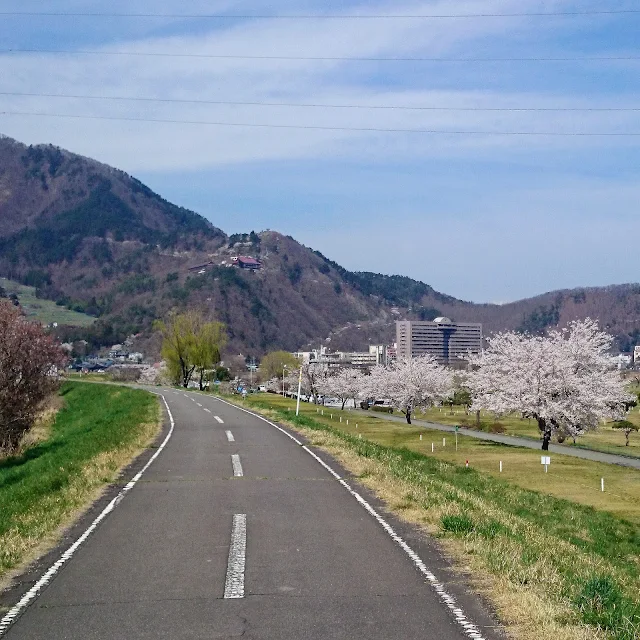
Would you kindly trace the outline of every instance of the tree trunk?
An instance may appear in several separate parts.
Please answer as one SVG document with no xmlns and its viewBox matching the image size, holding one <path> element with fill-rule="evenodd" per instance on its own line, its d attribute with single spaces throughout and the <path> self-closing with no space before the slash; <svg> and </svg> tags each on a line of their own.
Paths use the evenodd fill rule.
<svg viewBox="0 0 640 640">
<path fill-rule="evenodd" d="M 629 446 L 629 441 L 630 431 L 626 430 L 628 431 L 625 431 L 626 442 L 625 446 Z"/>
<path fill-rule="evenodd" d="M 476 413 L 476 428 L 479 429 L 480 429 L 480 410 L 477 410 Z"/>
<path fill-rule="evenodd" d="M 346 397 L 344 400 L 343 398 L 342 405 L 342 410 L 344 410 L 347 399 Z"/>
<path fill-rule="evenodd" d="M 203 368 L 200 372 L 199 383 L 199 389 L 200 391 L 204 391 L 204 370 Z"/>
</svg>

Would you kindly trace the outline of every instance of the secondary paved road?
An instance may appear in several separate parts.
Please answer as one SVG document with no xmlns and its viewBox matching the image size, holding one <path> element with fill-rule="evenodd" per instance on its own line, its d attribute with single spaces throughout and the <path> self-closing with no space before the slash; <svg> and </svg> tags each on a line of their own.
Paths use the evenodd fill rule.
<svg viewBox="0 0 640 640">
<path fill-rule="evenodd" d="M 176 425 L 172 438 L 144 475 L 5 634 L 9 640 L 133 640 L 238 638 L 284 640 L 322 639 L 375 640 L 412 639 L 454 640 L 497 637 L 493 621 L 477 597 L 469 593 L 431 544 L 405 525 L 388 520 L 419 555 L 441 584 L 431 585 L 407 553 L 337 479 L 302 447 L 268 423 L 211 397 L 165 391 Z M 445 605 L 450 595 L 457 603 Z"/>
<path fill-rule="evenodd" d="M 565 455 L 611 464 L 640 469 L 640 458 L 635 458 L 559 445 L 550 444 L 549 449 L 550 453 Z M 507 445 L 541 450 L 541 443 L 521 437 L 488 433 L 460 427 L 459 432 L 462 435 Z M 455 432 L 455 427 L 412 418 L 412 426 L 420 426 L 431 429 L 448 432 Z M 406 418 L 367 411 L 354 411 L 365 416 L 398 422 L 406 424 Z"/>
</svg>

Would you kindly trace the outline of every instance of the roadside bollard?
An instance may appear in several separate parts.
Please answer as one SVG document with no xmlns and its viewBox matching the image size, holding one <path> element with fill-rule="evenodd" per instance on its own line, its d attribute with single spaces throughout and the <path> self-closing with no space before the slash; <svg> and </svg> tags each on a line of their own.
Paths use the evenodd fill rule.
<svg viewBox="0 0 640 640">
<path fill-rule="evenodd" d="M 433 454 L 434 451 L 434 444 L 432 441 L 432 445 L 431 450 Z"/>
<path fill-rule="evenodd" d="M 601 491 L 604 492 L 604 478 L 601 478 Z"/>
<path fill-rule="evenodd" d="M 443 447 L 447 446 L 446 445 L 446 440 L 447 439 L 443 438 Z"/>
<path fill-rule="evenodd" d="M 500 461 L 499 466 L 500 473 L 502 473 L 503 467 L 503 463 L 504 462 Z"/>
<path fill-rule="evenodd" d="M 422 441 L 423 437 L 421 433 L 420 435 L 420 439 L 419 437 L 420 441 Z"/>
</svg>

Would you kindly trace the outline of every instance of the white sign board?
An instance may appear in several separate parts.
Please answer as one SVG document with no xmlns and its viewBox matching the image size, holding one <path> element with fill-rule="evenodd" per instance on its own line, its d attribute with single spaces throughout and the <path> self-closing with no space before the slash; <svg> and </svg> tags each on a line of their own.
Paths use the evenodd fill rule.
<svg viewBox="0 0 640 640">
<path fill-rule="evenodd" d="M 551 458 L 549 457 L 551 456 L 541 456 L 541 464 L 544 465 L 550 465 Z"/>
</svg>

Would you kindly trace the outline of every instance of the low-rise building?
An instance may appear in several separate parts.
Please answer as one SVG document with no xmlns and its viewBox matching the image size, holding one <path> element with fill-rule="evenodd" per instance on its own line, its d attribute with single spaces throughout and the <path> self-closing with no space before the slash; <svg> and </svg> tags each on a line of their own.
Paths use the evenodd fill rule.
<svg viewBox="0 0 640 640">
<path fill-rule="evenodd" d="M 258 260 L 252 257 L 246 256 L 238 256 L 236 257 L 232 257 L 231 261 L 233 265 L 243 269 L 255 271 L 256 270 L 260 270 L 263 264 Z"/>
</svg>

